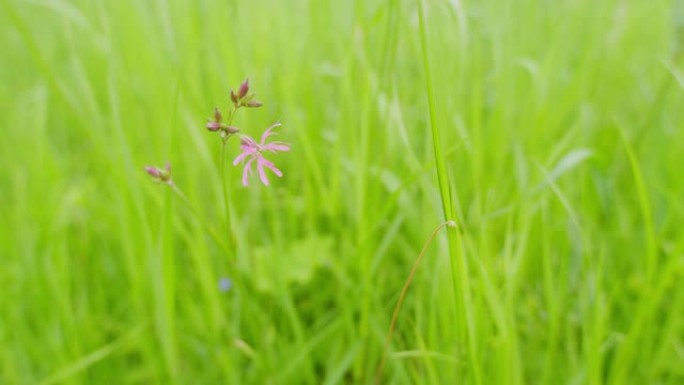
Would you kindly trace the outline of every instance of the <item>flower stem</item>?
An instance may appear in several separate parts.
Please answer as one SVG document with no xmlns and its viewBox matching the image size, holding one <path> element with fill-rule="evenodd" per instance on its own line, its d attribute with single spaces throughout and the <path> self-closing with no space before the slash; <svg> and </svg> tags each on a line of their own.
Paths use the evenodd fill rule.
<svg viewBox="0 0 684 385">
<path fill-rule="evenodd" d="M 222 186 L 222 193 L 226 225 L 227 235 L 228 235 L 229 249 L 234 252 L 236 247 L 235 243 L 235 239 L 232 228 L 231 219 L 231 215 L 229 198 L 229 194 L 226 177 L 226 140 L 224 139 L 221 144 L 219 167 L 221 176 Z M 232 121 L 233 114 L 231 112 L 230 120 Z"/>
</svg>

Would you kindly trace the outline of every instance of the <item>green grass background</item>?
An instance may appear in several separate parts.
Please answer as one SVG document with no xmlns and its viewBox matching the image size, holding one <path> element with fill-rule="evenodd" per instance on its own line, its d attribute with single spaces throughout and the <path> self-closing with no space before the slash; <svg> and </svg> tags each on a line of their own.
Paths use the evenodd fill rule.
<svg viewBox="0 0 684 385">
<path fill-rule="evenodd" d="M 0 203 L 0 384 L 372 384 L 393 309 L 410 268 L 431 231 L 449 218 L 457 221 L 458 230 L 439 234 L 421 265 L 402 309 L 381 382 L 399 384 L 684 384 L 684 71 L 684 8 L 680 1 L 500 0 L 427 0 L 421 20 L 418 0 L 335 1 L 165 1 L 1 0 L 0 13 Z M 215 106 L 227 107 L 229 89 L 248 77 L 264 108 L 239 112 L 235 123 L 253 137 L 277 119 L 283 122 L 278 139 L 291 143 L 292 151 L 272 158 L 285 174 L 269 187 L 240 185 L 240 169 L 228 167 L 229 204 L 234 240 L 227 229 L 218 168 L 220 140 L 202 127 Z M 170 160 L 175 181 L 192 203 L 192 209 L 168 187 L 150 182 L 142 166 L 160 165 Z M 238 140 L 230 140 L 227 163 L 238 153 Z M 218 290 L 222 276 L 233 280 L 230 292 Z"/>
</svg>

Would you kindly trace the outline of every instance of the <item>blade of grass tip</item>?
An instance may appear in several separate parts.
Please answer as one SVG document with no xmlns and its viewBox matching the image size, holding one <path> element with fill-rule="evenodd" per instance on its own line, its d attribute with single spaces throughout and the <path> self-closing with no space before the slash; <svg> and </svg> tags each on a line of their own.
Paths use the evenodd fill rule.
<svg viewBox="0 0 684 385">
<path fill-rule="evenodd" d="M 447 232 L 449 255 L 452 273 L 454 296 L 456 303 L 456 316 L 459 340 L 465 340 L 468 352 L 468 360 L 476 384 L 482 384 L 482 376 L 480 370 L 476 343 L 475 338 L 476 334 L 476 326 L 474 318 L 469 279 L 466 269 L 466 263 L 463 257 L 460 235 L 456 228 L 448 228 Z M 418 6 L 420 45 L 425 77 L 431 131 L 439 186 L 445 220 L 449 221 L 455 219 L 449 178 L 446 167 L 444 154 L 442 152 L 440 134 L 436 119 L 434 93 L 429 58 L 425 18 L 424 4 L 422 0 L 417 0 Z"/>
<path fill-rule="evenodd" d="M 453 217 L 453 205 L 451 199 L 450 185 L 445 163 L 441 147 L 441 137 L 436 120 L 434 93 L 432 85 L 432 80 L 431 71 L 428 54 L 426 30 L 422 0 L 418 0 L 419 4 L 419 19 L 422 55 L 425 77 L 430 122 L 437 173 L 444 214 L 446 221 Z"/>
<path fill-rule="evenodd" d="M 446 221 L 433 230 L 433 231 L 429 236 L 418 256 L 403 287 L 396 305 L 395 306 L 386 338 L 384 344 L 380 362 L 376 371 L 375 382 L 376 384 L 380 384 L 382 379 L 382 373 L 385 365 L 388 349 L 395 329 L 398 316 L 400 310 L 407 293 L 409 287 L 413 280 L 418 267 L 425 256 L 427 250 L 440 230 L 445 227 L 455 227 L 456 223 L 453 221 Z"/>
</svg>

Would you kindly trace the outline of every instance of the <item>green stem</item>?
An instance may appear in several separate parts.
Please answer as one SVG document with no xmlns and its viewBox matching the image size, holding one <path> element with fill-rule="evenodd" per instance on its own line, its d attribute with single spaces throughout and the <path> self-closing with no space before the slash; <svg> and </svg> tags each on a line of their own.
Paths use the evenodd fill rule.
<svg viewBox="0 0 684 385">
<path fill-rule="evenodd" d="M 232 230 L 231 217 L 229 198 L 229 195 L 226 177 L 226 161 L 225 157 L 226 153 L 226 139 L 223 139 L 221 146 L 219 166 L 220 170 L 222 185 L 222 192 L 223 202 L 225 213 L 226 223 L 226 227 L 229 243 L 229 247 L 231 251 L 235 251 L 235 238 Z M 231 113 L 230 120 L 232 121 L 233 114 Z"/>
<path fill-rule="evenodd" d="M 222 139 L 219 163 L 219 171 L 221 175 L 222 193 L 224 207 L 226 220 L 226 228 L 229 244 L 229 248 L 233 255 L 236 255 L 236 238 L 232 226 L 230 204 L 230 196 L 226 176 L 226 143 L 233 135 L 229 134 L 224 137 L 222 135 Z M 240 106 L 236 106 L 235 108 L 230 110 L 227 120 L 227 126 L 231 125 L 236 113 L 240 108 Z"/>
<path fill-rule="evenodd" d="M 454 298 L 456 302 L 456 317 L 458 328 L 458 341 L 466 341 L 469 366 L 473 376 L 475 384 L 482 384 L 482 377 L 476 343 L 476 324 L 473 312 L 473 308 L 467 265 L 463 253 L 461 235 L 458 229 L 447 227 L 447 233 L 450 261 L 452 273 Z M 443 152 L 442 152 L 440 132 L 438 128 L 436 115 L 432 76 L 430 65 L 427 38 L 427 31 L 422 0 L 418 0 L 419 25 L 421 45 L 421 51 L 426 83 L 426 91 L 428 102 L 429 115 L 438 180 L 445 221 L 451 221 L 455 219 L 450 183 Z"/>
</svg>

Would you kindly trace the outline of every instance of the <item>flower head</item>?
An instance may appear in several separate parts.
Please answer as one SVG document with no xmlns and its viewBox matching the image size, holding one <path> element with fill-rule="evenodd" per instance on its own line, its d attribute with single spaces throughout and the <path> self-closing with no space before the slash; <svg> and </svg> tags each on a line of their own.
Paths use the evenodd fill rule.
<svg viewBox="0 0 684 385">
<path fill-rule="evenodd" d="M 163 169 L 151 166 L 145 166 L 145 171 L 157 182 L 165 183 L 173 186 L 173 181 L 171 175 L 171 168 L 170 163 L 167 162 L 165 168 Z"/>
<path fill-rule="evenodd" d="M 223 123 L 223 117 L 219 109 L 215 107 L 213 119 L 208 120 L 205 127 L 210 131 L 215 132 L 220 130 L 220 136 L 224 139 L 226 139 L 235 133 L 239 132 L 239 128 Z"/>
<path fill-rule="evenodd" d="M 209 120 L 206 125 L 206 128 L 210 131 L 217 131 L 222 128 L 223 128 L 222 119 L 223 119 L 219 109 L 215 107 L 213 120 Z"/>
<path fill-rule="evenodd" d="M 275 167 L 273 163 L 263 157 L 263 152 L 272 152 L 272 153 L 289 151 L 290 148 L 288 144 L 281 142 L 274 142 L 266 143 L 267 137 L 277 134 L 271 131 L 282 124 L 276 123 L 265 131 L 262 135 L 259 143 L 247 135 L 242 135 L 241 148 L 242 152 L 234 159 L 233 164 L 234 165 L 244 162 L 243 176 L 242 181 L 244 186 L 248 186 L 248 178 L 252 171 L 252 166 L 255 161 L 257 169 L 260 179 L 264 185 L 270 185 L 264 169 L 269 168 L 276 176 L 281 177 L 282 173 L 279 169 Z"/>
<path fill-rule="evenodd" d="M 239 85 L 237 93 L 232 89 L 230 93 L 230 98 L 235 108 L 245 107 L 254 108 L 262 106 L 262 104 L 260 101 L 254 100 L 255 94 L 253 93 L 249 93 L 250 90 L 249 79 L 244 79 L 246 80 Z"/>
</svg>

